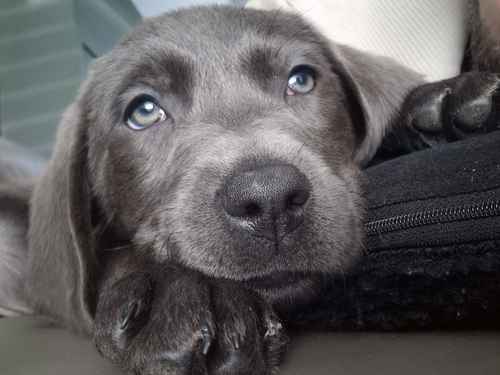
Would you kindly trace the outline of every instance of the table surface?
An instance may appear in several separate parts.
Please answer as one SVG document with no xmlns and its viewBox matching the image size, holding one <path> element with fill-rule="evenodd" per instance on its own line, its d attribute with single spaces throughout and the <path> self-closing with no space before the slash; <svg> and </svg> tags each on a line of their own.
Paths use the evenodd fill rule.
<svg viewBox="0 0 500 375">
<path fill-rule="evenodd" d="M 384 373 L 384 375 L 436 375 L 459 374 L 500 375 L 500 332 L 468 332 L 464 333 L 345 333 L 311 334 L 295 337 L 279 375 L 355 375 Z M 43 375 L 48 374 L 95 375 L 121 375 L 119 371 L 98 355 L 90 340 L 76 336 L 62 329 L 52 327 L 42 320 L 34 318 L 0 318 L 0 375 Z"/>
</svg>

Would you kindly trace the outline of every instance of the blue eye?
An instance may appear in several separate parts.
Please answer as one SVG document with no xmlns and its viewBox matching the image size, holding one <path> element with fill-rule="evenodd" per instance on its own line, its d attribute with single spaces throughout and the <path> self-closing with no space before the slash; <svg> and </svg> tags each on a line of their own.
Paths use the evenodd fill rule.
<svg viewBox="0 0 500 375">
<path fill-rule="evenodd" d="M 289 96 L 297 94 L 306 94 L 310 92 L 314 88 L 315 84 L 315 73 L 313 69 L 307 66 L 302 65 L 294 68 L 291 73 L 288 79 L 288 83 L 286 93 Z"/>
<path fill-rule="evenodd" d="M 125 112 L 125 122 L 128 127 L 134 130 L 142 130 L 162 121 L 166 120 L 167 116 L 166 111 L 161 107 L 157 103 L 152 97 L 145 95 L 146 96 L 141 96 L 133 100 Z"/>
</svg>

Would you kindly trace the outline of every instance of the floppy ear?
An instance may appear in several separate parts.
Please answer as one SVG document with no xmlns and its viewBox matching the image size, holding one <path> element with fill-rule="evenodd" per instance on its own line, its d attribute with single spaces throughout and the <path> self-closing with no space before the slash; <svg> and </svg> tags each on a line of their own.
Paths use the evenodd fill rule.
<svg viewBox="0 0 500 375">
<path fill-rule="evenodd" d="M 95 289 L 97 266 L 94 241 L 91 228 L 90 205 L 90 192 L 87 175 L 87 131 L 78 101 L 65 112 L 59 128 L 54 154 L 44 174 L 38 182 L 32 197 L 30 217 L 27 292 L 36 311 L 55 319 L 76 331 L 90 333 L 92 329 L 95 304 Z"/>
<path fill-rule="evenodd" d="M 343 45 L 332 44 L 333 55 L 336 62 L 334 68 L 342 79 L 348 96 L 358 141 L 355 159 L 361 165 L 365 164 L 371 160 L 381 143 L 384 136 L 398 120 L 398 116 L 404 100 L 412 89 L 424 83 L 423 79 L 419 74 L 400 65 L 391 59 L 362 52 Z"/>
<path fill-rule="evenodd" d="M 30 313 L 30 309 L 27 303 L 23 288 L 25 281 L 26 271 L 27 244 L 26 237 L 28 226 L 29 198 L 31 194 L 31 179 L 15 178 L 2 180 L 2 176 L 0 176 L 0 287 L 0 315 L 9 316 L 13 316 Z M 0 175 L 2 174 L 0 164 Z"/>
</svg>

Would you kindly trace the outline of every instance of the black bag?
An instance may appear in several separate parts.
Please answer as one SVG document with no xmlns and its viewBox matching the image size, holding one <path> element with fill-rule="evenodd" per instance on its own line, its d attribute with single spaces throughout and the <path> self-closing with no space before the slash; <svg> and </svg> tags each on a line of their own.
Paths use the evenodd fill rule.
<svg viewBox="0 0 500 375">
<path fill-rule="evenodd" d="M 388 330 L 415 329 L 500 328 L 500 131 L 493 133 L 459 142 L 442 145 L 381 163 L 366 170 L 367 180 L 365 191 L 368 206 L 366 254 L 358 265 L 343 278 L 327 283 L 323 297 L 318 305 L 296 312 L 293 319 L 305 324 L 334 329 L 367 329 Z"/>
</svg>

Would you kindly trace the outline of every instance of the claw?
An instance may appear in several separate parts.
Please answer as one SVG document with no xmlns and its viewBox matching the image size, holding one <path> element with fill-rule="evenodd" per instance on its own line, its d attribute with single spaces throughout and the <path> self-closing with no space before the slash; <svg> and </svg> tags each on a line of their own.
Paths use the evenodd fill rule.
<svg viewBox="0 0 500 375">
<path fill-rule="evenodd" d="M 265 339 L 274 337 L 280 334 L 283 328 L 283 327 L 280 321 L 275 320 L 275 321 L 272 320 L 268 322 L 268 326 L 264 336 Z"/>
<path fill-rule="evenodd" d="M 201 345 L 202 353 L 205 357 L 208 353 L 212 342 L 212 336 L 208 327 L 209 326 L 203 326 L 201 329 Z"/>
<path fill-rule="evenodd" d="M 140 309 L 141 304 L 140 301 L 132 301 L 132 302 L 128 304 L 126 308 L 122 311 L 120 319 L 120 330 L 124 330 L 128 328 L 130 322 L 134 319 L 136 319 L 140 312 L 141 308 Z"/>
</svg>

